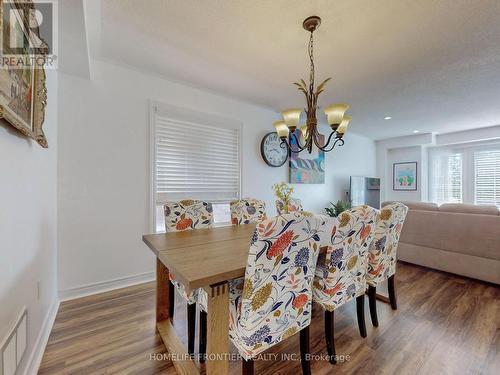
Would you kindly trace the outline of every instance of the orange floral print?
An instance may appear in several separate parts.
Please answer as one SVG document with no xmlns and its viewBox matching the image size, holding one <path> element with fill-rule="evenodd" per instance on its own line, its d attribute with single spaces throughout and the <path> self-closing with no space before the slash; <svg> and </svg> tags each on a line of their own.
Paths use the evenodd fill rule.
<svg viewBox="0 0 500 375">
<path fill-rule="evenodd" d="M 290 230 L 282 234 L 270 248 L 267 252 L 267 256 L 268 258 L 272 258 L 280 255 L 290 246 L 292 239 L 294 235 L 294 232 Z"/>
<path fill-rule="evenodd" d="M 293 308 L 298 309 L 302 308 L 306 304 L 308 300 L 308 296 L 305 294 L 300 294 L 293 300 L 292 305 Z"/>
<path fill-rule="evenodd" d="M 179 220 L 176 225 L 176 229 L 180 231 L 186 230 L 192 226 L 193 222 L 191 218 L 184 218 L 180 220 Z"/>
<path fill-rule="evenodd" d="M 335 294 L 344 287 L 344 284 L 342 283 L 338 283 L 334 288 L 326 289 L 325 288 L 324 293 L 331 296 Z"/>
<path fill-rule="evenodd" d="M 372 229 L 370 225 L 366 225 L 361 231 L 360 236 L 361 236 L 361 240 L 365 240 L 369 235 L 370 234 Z"/>
</svg>

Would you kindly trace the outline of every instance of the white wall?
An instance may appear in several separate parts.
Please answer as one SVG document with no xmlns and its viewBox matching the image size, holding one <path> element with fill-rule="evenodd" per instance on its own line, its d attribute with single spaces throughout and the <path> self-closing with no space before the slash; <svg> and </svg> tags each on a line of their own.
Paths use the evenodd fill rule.
<svg viewBox="0 0 500 375">
<path fill-rule="evenodd" d="M 32 350 L 40 347 L 34 345 L 41 332 L 42 326 L 57 301 L 57 219 L 56 215 L 57 173 L 56 163 L 57 151 L 57 74 L 53 71 L 47 71 L 48 102 L 44 128 L 49 144 L 49 149 L 45 149 L 21 136 L 11 127 L 7 125 L 0 126 L 0 269 L 0 342 L 5 337 L 24 307 L 28 309 L 28 349 L 18 374 L 23 373 Z M 41 282 L 41 292 L 39 300 L 37 294 L 37 282 Z"/>
<path fill-rule="evenodd" d="M 270 213 L 274 213 L 274 203 L 271 187 L 276 182 L 289 180 L 287 167 L 270 168 L 262 160 L 260 154 L 260 141 L 265 134 L 273 130 L 271 123 L 280 116 L 273 111 L 175 83 L 137 71 L 103 62 L 92 61 L 92 81 L 64 74 L 60 74 L 59 131 L 59 193 L 58 197 L 59 241 L 59 277 L 61 294 L 66 297 L 83 291 L 82 286 L 138 275 L 136 280 L 153 275 L 153 257 L 141 241 L 141 235 L 149 231 L 149 145 L 148 100 L 152 99 L 172 105 L 235 119 L 243 123 L 243 196 L 253 196 L 266 200 Z M 296 195 L 302 199 L 306 209 L 321 212 L 330 200 L 344 198 L 343 192 L 348 188 L 348 175 L 375 175 L 375 142 L 349 133 L 344 147 L 327 154 L 326 167 L 326 185 L 296 185 Z"/>
<path fill-rule="evenodd" d="M 461 144 L 496 140 L 500 139 L 500 125 L 496 125 L 471 130 L 438 134 L 432 134 L 428 133 L 380 140 L 376 142 L 376 155 L 377 166 L 376 168 L 378 175 L 386 177 L 381 180 L 381 200 L 387 200 L 416 201 L 428 201 L 429 197 L 428 186 L 428 153 L 430 148 L 437 146 Z M 418 161 L 418 171 L 417 191 L 393 191 L 392 186 L 393 162 Z"/>
</svg>

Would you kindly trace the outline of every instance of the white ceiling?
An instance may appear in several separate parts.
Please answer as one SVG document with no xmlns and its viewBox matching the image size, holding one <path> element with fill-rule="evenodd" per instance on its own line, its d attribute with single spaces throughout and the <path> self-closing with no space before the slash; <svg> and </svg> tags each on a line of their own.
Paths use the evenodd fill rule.
<svg viewBox="0 0 500 375">
<path fill-rule="evenodd" d="M 351 103 L 352 130 L 375 139 L 411 134 L 416 130 L 423 132 L 446 132 L 500 124 L 500 0 L 271 0 L 197 0 L 101 0 L 101 8 L 90 14 L 89 41 L 91 55 L 95 58 L 121 62 L 170 79 L 264 105 L 277 110 L 304 105 L 303 98 L 291 83 L 301 78 L 307 79 L 309 70 L 306 49 L 309 35 L 301 27 L 303 19 L 311 15 L 319 15 L 324 20 L 316 35 L 315 55 L 318 79 L 334 76 L 327 90 L 320 98 L 320 105 L 324 106 L 333 102 Z M 386 116 L 393 116 L 391 121 L 382 120 Z"/>
</svg>

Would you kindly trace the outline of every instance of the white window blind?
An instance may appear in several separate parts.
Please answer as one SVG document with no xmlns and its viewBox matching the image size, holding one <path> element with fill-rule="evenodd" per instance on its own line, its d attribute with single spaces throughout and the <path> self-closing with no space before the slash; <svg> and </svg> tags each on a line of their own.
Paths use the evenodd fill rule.
<svg viewBox="0 0 500 375">
<path fill-rule="evenodd" d="M 152 104 L 152 125 L 154 129 L 154 198 L 157 209 L 156 216 L 157 229 L 160 229 L 163 221 L 161 209 L 165 201 L 188 199 L 196 199 L 203 200 L 217 204 L 226 204 L 230 201 L 240 197 L 240 168 L 241 164 L 240 147 L 240 139 L 241 127 L 237 122 L 215 116 L 160 104 Z M 226 208 L 214 206 L 214 211 L 218 212 Z"/>
<path fill-rule="evenodd" d="M 474 188 L 475 204 L 494 204 L 500 207 L 500 150 L 492 150 L 490 151 L 480 151 L 474 153 L 474 166 L 475 184 Z"/>
<path fill-rule="evenodd" d="M 436 153 L 430 156 L 430 175 L 430 197 L 431 201 L 439 204 L 444 203 L 461 203 L 463 199 L 463 158 L 461 153 Z"/>
</svg>

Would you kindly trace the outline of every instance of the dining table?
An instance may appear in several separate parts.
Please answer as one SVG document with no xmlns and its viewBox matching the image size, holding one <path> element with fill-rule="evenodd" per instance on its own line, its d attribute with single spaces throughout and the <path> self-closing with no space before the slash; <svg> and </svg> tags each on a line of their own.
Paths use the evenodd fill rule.
<svg viewBox="0 0 500 375">
<path fill-rule="evenodd" d="M 182 283 L 188 293 L 198 288 L 203 288 L 208 294 L 207 341 L 205 372 L 209 375 L 223 375 L 229 372 L 230 349 L 229 344 L 229 280 L 244 277 L 252 235 L 255 229 L 255 224 L 245 224 L 184 231 L 143 235 L 143 241 L 156 256 L 156 326 L 176 370 L 180 374 L 199 374 L 198 368 L 177 334 L 169 314 L 169 273 L 172 272 L 178 282 Z M 381 295 L 379 299 L 386 300 Z"/>
</svg>

